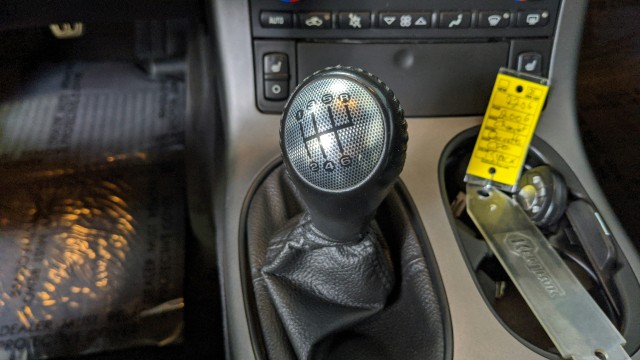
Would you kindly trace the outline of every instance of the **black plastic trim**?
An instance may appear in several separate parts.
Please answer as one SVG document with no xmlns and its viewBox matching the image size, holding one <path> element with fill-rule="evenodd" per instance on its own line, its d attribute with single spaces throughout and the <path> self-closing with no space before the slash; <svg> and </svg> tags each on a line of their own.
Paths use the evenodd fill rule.
<svg viewBox="0 0 640 360">
<path fill-rule="evenodd" d="M 261 328 L 252 284 L 248 250 L 246 234 L 246 224 L 249 206 L 256 192 L 270 173 L 283 164 L 281 156 L 279 156 L 268 163 L 255 178 L 245 197 L 240 215 L 238 252 L 240 265 L 240 273 L 241 277 L 245 312 L 251 339 L 251 344 L 256 360 L 268 359 L 266 347 L 263 340 Z"/>
</svg>

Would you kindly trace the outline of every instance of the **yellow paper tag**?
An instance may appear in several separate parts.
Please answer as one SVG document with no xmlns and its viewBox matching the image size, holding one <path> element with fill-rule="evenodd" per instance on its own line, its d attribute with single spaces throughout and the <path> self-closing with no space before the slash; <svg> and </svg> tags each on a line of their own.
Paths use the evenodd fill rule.
<svg viewBox="0 0 640 360">
<path fill-rule="evenodd" d="M 476 178 L 487 180 L 506 190 L 513 190 L 519 178 L 524 161 L 548 92 L 548 83 L 546 79 L 525 75 L 506 69 L 501 69 L 497 77 L 491 97 L 471 159 L 467 169 L 467 181 Z"/>
</svg>

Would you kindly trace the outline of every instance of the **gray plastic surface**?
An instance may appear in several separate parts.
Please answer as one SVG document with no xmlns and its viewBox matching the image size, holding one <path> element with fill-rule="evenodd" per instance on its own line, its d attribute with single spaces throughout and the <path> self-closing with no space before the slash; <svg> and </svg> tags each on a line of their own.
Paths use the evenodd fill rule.
<svg viewBox="0 0 640 360">
<path fill-rule="evenodd" d="M 238 238 L 239 224 L 243 201 L 254 179 L 267 163 L 279 155 L 278 138 L 279 116 L 258 113 L 254 101 L 246 101 L 254 87 L 249 1 L 211 1 L 211 14 L 218 48 L 220 84 L 223 91 L 222 116 L 226 146 L 226 156 L 208 159 L 211 166 L 225 165 L 224 186 L 213 185 L 216 223 L 220 225 L 218 229 L 218 257 L 224 290 L 224 307 L 228 358 L 256 359 L 246 316 L 241 283 Z M 435 255 L 444 284 L 451 315 L 454 359 L 542 359 L 542 357 L 515 339 L 496 319 L 477 290 L 452 230 L 448 225 L 447 208 L 443 205 L 438 176 L 439 163 L 442 152 L 449 141 L 461 132 L 480 123 L 481 117 L 453 117 L 449 118 L 416 118 L 408 120 L 410 138 L 405 168 L 402 177 L 418 209 Z M 537 134 L 562 155 L 589 193 L 629 260 L 636 273 L 640 273 L 640 261 L 597 185 L 583 152 L 576 122 L 574 91 L 580 37 L 587 0 L 563 2 L 551 65 L 552 90 L 547 108 L 542 117 Z M 640 360 L 640 353 L 632 358 Z"/>
</svg>

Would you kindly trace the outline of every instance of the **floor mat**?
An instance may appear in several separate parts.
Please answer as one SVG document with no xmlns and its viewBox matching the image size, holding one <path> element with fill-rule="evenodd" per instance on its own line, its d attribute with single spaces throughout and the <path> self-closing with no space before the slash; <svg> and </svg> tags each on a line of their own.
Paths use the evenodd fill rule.
<svg viewBox="0 0 640 360">
<path fill-rule="evenodd" d="M 79 63 L 47 66 L 38 71 L 9 98 L 0 100 L 0 358 L 20 359 L 68 356 L 143 345 L 166 345 L 180 340 L 183 327 L 183 296 L 185 221 L 183 151 L 184 147 L 185 85 L 181 79 L 150 81 L 141 70 L 128 63 Z"/>
<path fill-rule="evenodd" d="M 148 155 L 170 151 L 175 147 L 182 148 L 184 143 L 185 86 L 182 80 L 151 81 L 139 68 L 127 63 L 80 63 L 46 67 L 37 72 L 30 81 L 23 85 L 19 93 L 0 103 L 0 160 L 4 162 L 20 160 L 42 161 L 46 162 L 59 161 L 71 162 L 77 165 L 109 160 L 109 156 L 128 155 L 144 152 Z"/>
</svg>

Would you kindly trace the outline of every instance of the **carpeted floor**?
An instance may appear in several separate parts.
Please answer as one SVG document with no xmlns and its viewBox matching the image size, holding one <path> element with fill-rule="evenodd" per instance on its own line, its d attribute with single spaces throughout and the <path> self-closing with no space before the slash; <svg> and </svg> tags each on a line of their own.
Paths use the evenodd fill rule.
<svg viewBox="0 0 640 360">
<path fill-rule="evenodd" d="M 577 84 L 578 109 L 583 140 L 586 151 L 597 178 L 614 210 L 635 246 L 640 250 L 640 175 L 640 20 L 640 2 L 636 0 L 592 0 L 590 4 L 583 40 Z"/>
</svg>

